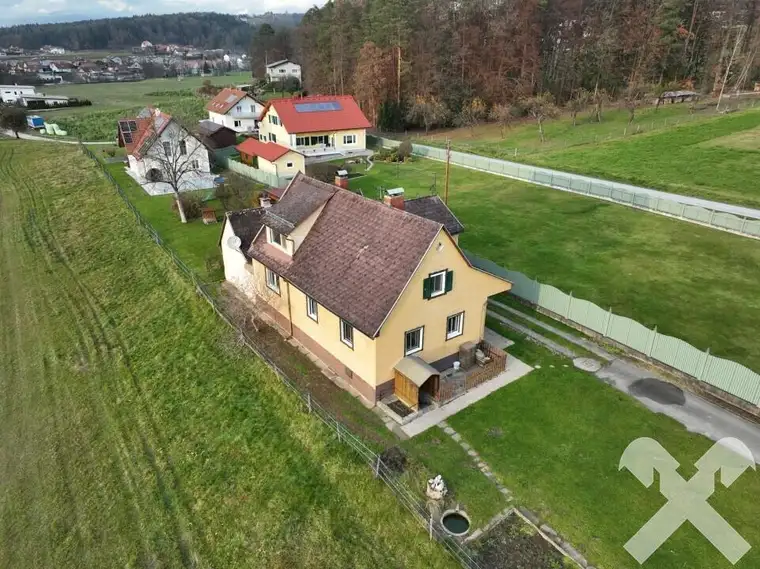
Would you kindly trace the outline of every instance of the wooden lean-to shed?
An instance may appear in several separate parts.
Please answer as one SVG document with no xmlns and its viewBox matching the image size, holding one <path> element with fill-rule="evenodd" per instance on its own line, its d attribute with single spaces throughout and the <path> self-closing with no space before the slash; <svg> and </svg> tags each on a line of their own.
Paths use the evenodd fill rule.
<svg viewBox="0 0 760 569">
<path fill-rule="evenodd" d="M 398 362 L 394 369 L 395 374 L 394 381 L 394 393 L 406 406 L 415 411 L 419 408 L 420 398 L 420 392 L 427 393 L 434 399 L 439 390 L 440 376 L 438 371 L 419 357 L 413 356 L 407 356 Z"/>
</svg>

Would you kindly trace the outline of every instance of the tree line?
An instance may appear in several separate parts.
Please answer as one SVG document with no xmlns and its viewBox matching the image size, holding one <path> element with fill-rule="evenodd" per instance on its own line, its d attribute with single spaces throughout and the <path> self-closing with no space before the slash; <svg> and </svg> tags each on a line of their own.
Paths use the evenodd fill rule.
<svg viewBox="0 0 760 569">
<path fill-rule="evenodd" d="M 180 13 L 164 15 L 149 15 L 48 24 L 27 24 L 0 28 L 0 46 L 15 46 L 27 49 L 38 49 L 45 45 L 60 46 L 70 50 L 87 50 L 120 49 L 139 46 L 144 39 L 153 43 L 191 45 L 201 48 L 244 49 L 249 45 L 252 29 L 248 22 L 232 15 L 213 13 Z"/>
<path fill-rule="evenodd" d="M 411 125 L 427 128 L 452 124 L 467 125 L 488 118 L 506 124 L 515 116 L 533 116 L 539 123 L 556 113 L 556 104 L 567 105 L 573 115 L 590 106 L 599 120 L 603 106 L 612 99 L 623 102 L 632 117 L 644 98 L 658 98 L 665 90 L 694 89 L 704 93 L 748 89 L 760 78 L 758 67 L 760 0 L 330 0 L 325 6 L 308 10 L 292 37 L 292 50 L 303 67 L 305 88 L 314 93 L 354 94 L 371 121 L 385 129 Z"/>
</svg>

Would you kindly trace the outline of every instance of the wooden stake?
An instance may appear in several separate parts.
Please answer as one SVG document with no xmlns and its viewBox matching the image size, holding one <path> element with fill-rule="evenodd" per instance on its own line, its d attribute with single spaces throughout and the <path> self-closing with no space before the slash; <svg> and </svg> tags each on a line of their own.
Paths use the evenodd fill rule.
<svg viewBox="0 0 760 569">
<path fill-rule="evenodd" d="M 444 202 L 447 206 L 448 204 L 450 173 L 451 149 L 451 139 L 449 138 L 446 143 L 446 160 L 445 179 L 444 198 Z"/>
</svg>

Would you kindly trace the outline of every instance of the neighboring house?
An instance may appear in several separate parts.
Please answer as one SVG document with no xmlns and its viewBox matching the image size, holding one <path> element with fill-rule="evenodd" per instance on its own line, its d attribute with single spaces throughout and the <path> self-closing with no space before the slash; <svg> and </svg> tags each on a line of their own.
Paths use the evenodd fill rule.
<svg viewBox="0 0 760 569">
<path fill-rule="evenodd" d="M 69 97 L 56 95 L 33 94 L 35 95 L 22 95 L 20 99 L 22 104 L 25 106 L 29 106 L 31 104 L 35 104 L 49 106 L 64 106 L 68 105 L 70 101 Z"/>
<path fill-rule="evenodd" d="M 148 107 L 142 110 L 137 117 L 118 120 L 118 145 L 126 148 L 129 168 L 133 175 L 140 183 L 166 181 L 168 176 L 166 169 L 167 157 L 175 163 L 174 168 L 181 167 L 198 174 L 208 174 L 210 170 L 209 152 L 200 139 L 188 131 L 169 115 L 157 109 Z"/>
<path fill-rule="evenodd" d="M 8 103 L 13 104 L 18 102 L 25 95 L 35 95 L 36 93 L 35 87 L 23 85 L 0 85 L 0 94 L 3 103 Z"/>
<path fill-rule="evenodd" d="M 265 106 L 246 92 L 238 89 L 225 88 L 207 104 L 206 108 L 209 113 L 209 120 L 227 127 L 239 133 L 252 133 L 258 128 L 259 118 Z"/>
<path fill-rule="evenodd" d="M 305 159 L 303 155 L 286 147 L 274 143 L 262 142 L 254 138 L 250 138 L 235 147 L 240 154 L 242 162 L 266 172 L 285 178 L 294 177 L 298 172 L 305 173 Z"/>
<path fill-rule="evenodd" d="M 440 199 L 431 200 L 419 209 L 434 214 L 435 220 L 404 211 L 416 200 L 381 203 L 299 174 L 294 178 L 274 206 L 227 214 L 220 241 L 226 280 L 245 294 L 252 303 L 252 309 L 268 316 L 286 335 L 291 336 L 327 364 L 330 368 L 372 404 L 393 393 L 401 399 L 405 383 L 398 379 L 413 376 L 415 397 L 436 396 L 442 372 L 452 369 L 465 351 L 483 339 L 488 296 L 510 290 L 511 283 L 473 266 L 440 220 L 456 220 Z M 415 408 L 421 401 L 402 399 Z"/>
<path fill-rule="evenodd" d="M 259 140 L 269 142 L 274 142 L 297 151 L 308 157 L 341 154 L 366 153 L 366 131 L 371 125 L 352 96 L 315 96 L 300 98 L 275 99 L 268 102 L 263 110 L 259 127 Z"/>
<path fill-rule="evenodd" d="M 266 76 L 269 82 L 283 80 L 289 77 L 294 77 L 301 81 L 301 66 L 298 64 L 287 59 L 267 64 L 266 69 Z"/>
<path fill-rule="evenodd" d="M 207 148 L 214 150 L 235 146 L 237 139 L 236 133 L 231 129 L 220 124 L 207 120 L 203 120 L 198 123 L 197 131 L 200 138 Z"/>
<path fill-rule="evenodd" d="M 54 73 L 65 74 L 69 74 L 73 72 L 75 68 L 71 63 L 67 62 L 62 62 L 59 61 L 55 62 L 50 62 L 50 70 Z"/>
</svg>

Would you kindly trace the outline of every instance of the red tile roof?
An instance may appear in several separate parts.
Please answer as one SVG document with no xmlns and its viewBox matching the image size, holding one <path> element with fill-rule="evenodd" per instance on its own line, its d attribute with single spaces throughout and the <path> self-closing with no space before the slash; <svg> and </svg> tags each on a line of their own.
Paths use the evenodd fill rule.
<svg viewBox="0 0 760 569">
<path fill-rule="evenodd" d="M 172 120 L 171 116 L 152 107 L 145 107 L 137 117 L 120 119 L 119 121 L 119 139 L 123 142 L 128 154 L 135 156 L 138 159 L 142 159 L 143 155 L 149 150 L 152 145 L 152 140 L 161 135 Z M 124 139 L 124 135 L 121 129 L 121 123 L 135 122 L 138 129 L 131 132 L 131 144 Z M 149 117 L 145 115 L 149 113 Z"/>
<path fill-rule="evenodd" d="M 292 150 L 286 147 L 270 142 L 263 142 L 253 138 L 249 138 L 245 141 L 235 147 L 239 153 L 251 156 L 258 156 L 270 162 L 275 161 Z"/>
<path fill-rule="evenodd" d="M 261 116 L 262 120 L 271 106 L 275 109 L 284 127 L 290 134 L 370 128 L 371 124 L 365 116 L 352 96 L 315 96 L 310 97 L 269 100 Z"/>
<path fill-rule="evenodd" d="M 221 92 L 208 103 L 206 107 L 207 111 L 218 113 L 224 115 L 242 99 L 248 95 L 245 91 L 229 88 L 224 88 Z"/>
</svg>

